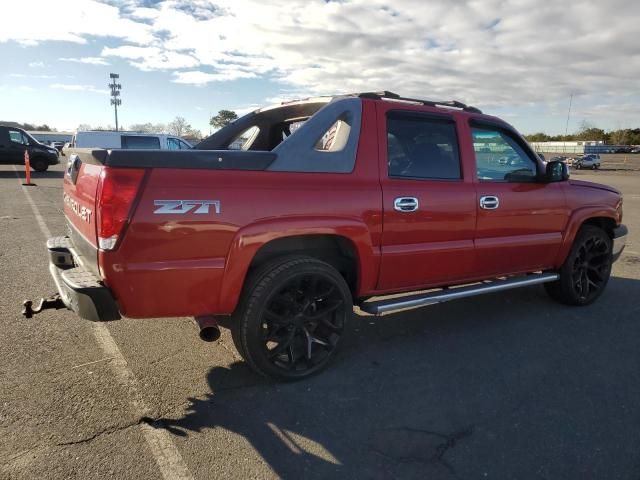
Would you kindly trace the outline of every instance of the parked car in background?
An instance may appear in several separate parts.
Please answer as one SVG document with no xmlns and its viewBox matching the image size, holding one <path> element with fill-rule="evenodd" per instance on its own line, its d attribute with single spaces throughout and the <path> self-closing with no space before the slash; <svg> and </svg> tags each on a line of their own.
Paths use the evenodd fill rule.
<svg viewBox="0 0 640 480">
<path fill-rule="evenodd" d="M 632 147 L 630 146 L 621 146 L 616 148 L 615 147 L 614 153 L 631 153 L 632 149 Z"/>
<path fill-rule="evenodd" d="M 597 154 L 588 154 L 575 158 L 573 162 L 573 167 L 577 169 L 591 169 L 595 170 L 600 168 L 601 164 L 600 156 Z"/>
<path fill-rule="evenodd" d="M 116 149 L 140 149 L 163 150 L 187 150 L 192 148 L 191 144 L 176 136 L 161 134 L 130 132 L 102 131 L 78 131 L 74 135 L 70 144 L 70 148 L 93 148 Z"/>
<path fill-rule="evenodd" d="M 29 152 L 30 162 L 31 168 L 38 172 L 46 171 L 50 165 L 59 163 L 59 151 L 55 148 L 41 143 L 36 140 L 21 128 L 4 126 L 0 126 L 0 164 L 11 164 L 18 165 L 24 163 L 25 150 Z"/>
<path fill-rule="evenodd" d="M 64 143 L 62 142 L 52 141 L 49 145 L 57 149 L 60 154 L 64 155 L 63 151 Z"/>
</svg>

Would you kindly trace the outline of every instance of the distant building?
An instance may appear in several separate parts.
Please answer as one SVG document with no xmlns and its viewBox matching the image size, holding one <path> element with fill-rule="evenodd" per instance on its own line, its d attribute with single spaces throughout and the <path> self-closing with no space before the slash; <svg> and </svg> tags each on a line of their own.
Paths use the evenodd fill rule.
<svg viewBox="0 0 640 480">
<path fill-rule="evenodd" d="M 536 152 L 560 153 L 577 154 L 602 153 L 614 153 L 624 146 L 606 144 L 602 141 L 553 141 L 549 142 L 529 142 Z"/>
<path fill-rule="evenodd" d="M 73 134 L 72 132 L 59 132 L 37 131 L 28 131 L 28 133 L 41 143 L 48 144 L 51 142 L 59 142 L 66 143 L 71 141 Z"/>
</svg>

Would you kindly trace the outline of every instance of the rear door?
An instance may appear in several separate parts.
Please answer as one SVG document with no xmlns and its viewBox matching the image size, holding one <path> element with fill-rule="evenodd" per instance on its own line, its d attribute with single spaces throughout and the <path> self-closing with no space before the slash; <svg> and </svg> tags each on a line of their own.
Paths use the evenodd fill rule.
<svg viewBox="0 0 640 480">
<path fill-rule="evenodd" d="M 562 233 L 569 218 L 562 183 L 542 183 L 536 180 L 538 169 L 542 168 L 534 154 L 520 136 L 505 126 L 475 122 L 470 125 L 476 162 L 477 192 L 476 206 L 477 210 L 476 250 L 474 271 L 483 276 L 488 276 L 531 271 L 552 267 L 561 244 Z"/>
<path fill-rule="evenodd" d="M 473 239 L 476 219 L 475 192 L 471 177 L 464 178 L 459 146 L 457 124 L 452 114 L 429 112 L 418 109 L 399 109 L 397 104 L 378 103 L 380 175 L 383 194 L 383 221 L 382 260 L 378 286 L 380 290 L 401 290 L 455 282 L 471 275 L 474 252 Z"/>
</svg>

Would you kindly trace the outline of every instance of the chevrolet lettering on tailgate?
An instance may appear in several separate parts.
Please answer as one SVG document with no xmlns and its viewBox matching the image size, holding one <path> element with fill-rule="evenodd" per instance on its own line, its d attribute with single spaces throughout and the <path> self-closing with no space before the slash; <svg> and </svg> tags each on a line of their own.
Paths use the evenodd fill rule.
<svg viewBox="0 0 640 480">
<path fill-rule="evenodd" d="M 63 198 L 64 203 L 70 208 L 72 212 L 84 221 L 90 223 L 91 220 L 92 210 L 84 206 L 80 205 L 80 203 L 69 196 L 68 194 L 64 193 Z"/>
</svg>

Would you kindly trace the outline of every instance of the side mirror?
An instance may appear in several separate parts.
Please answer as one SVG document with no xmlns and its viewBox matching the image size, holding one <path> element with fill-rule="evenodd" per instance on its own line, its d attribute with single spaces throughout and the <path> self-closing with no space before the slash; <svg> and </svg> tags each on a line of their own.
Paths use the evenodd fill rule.
<svg viewBox="0 0 640 480">
<path fill-rule="evenodd" d="M 569 172 L 567 164 L 563 162 L 559 161 L 551 161 L 546 164 L 546 168 L 545 172 L 544 181 L 548 183 L 554 182 L 565 181 L 569 179 Z"/>
</svg>

